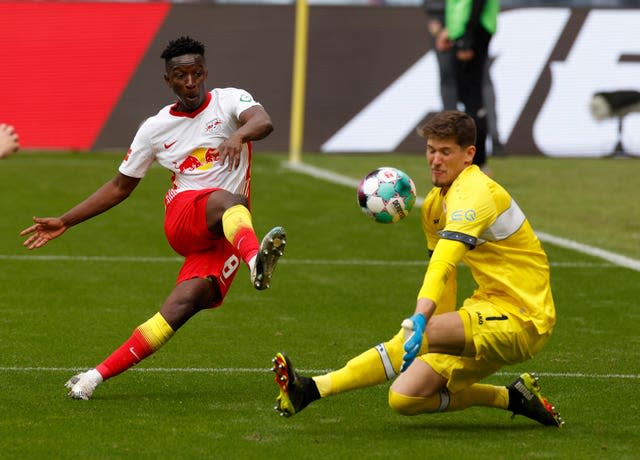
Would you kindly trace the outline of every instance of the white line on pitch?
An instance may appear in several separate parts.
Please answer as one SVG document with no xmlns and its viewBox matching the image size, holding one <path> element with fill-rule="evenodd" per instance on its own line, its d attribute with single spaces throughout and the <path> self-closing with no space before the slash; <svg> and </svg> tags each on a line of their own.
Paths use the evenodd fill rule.
<svg viewBox="0 0 640 460">
<path fill-rule="evenodd" d="M 156 263 L 180 262 L 185 260 L 178 256 L 159 257 L 141 256 L 94 256 L 72 255 L 22 255 L 0 254 L 0 260 L 29 261 L 29 260 L 46 261 L 86 261 L 125 262 Z"/>
<path fill-rule="evenodd" d="M 0 260 L 27 261 L 55 261 L 120 262 L 143 263 L 176 263 L 184 260 L 180 257 L 119 256 L 99 256 L 45 255 L 4 255 L 0 254 Z M 301 265 L 374 266 L 422 266 L 426 265 L 426 260 L 375 260 L 353 259 L 321 260 L 323 259 L 297 259 L 287 258 L 279 261 L 280 264 Z M 574 262 L 552 262 L 551 266 L 557 267 L 576 268 L 606 268 L 616 267 L 617 265 L 610 263 Z"/>
<path fill-rule="evenodd" d="M 152 368 L 136 367 L 129 370 L 133 372 L 168 373 L 209 373 L 216 374 L 263 373 L 270 372 L 271 368 Z M 615 379 L 640 380 L 640 374 L 596 374 L 576 372 L 570 373 L 540 372 L 535 372 L 539 376 L 547 377 L 566 378 L 603 379 Z M 0 367 L 0 372 L 75 372 L 87 369 L 78 367 L 27 367 L 11 366 L 9 367 Z M 300 372 L 313 375 L 322 374 L 332 371 L 334 369 L 308 369 L 300 368 Z M 500 376 L 513 376 L 518 374 L 515 372 L 499 372 L 493 375 Z"/>
<path fill-rule="evenodd" d="M 636 271 L 640 271 L 640 261 L 599 248 L 580 243 L 572 240 L 556 236 L 543 232 L 536 232 L 539 239 L 544 242 L 547 242 L 560 247 L 603 259 L 616 265 L 632 269 Z"/>
</svg>

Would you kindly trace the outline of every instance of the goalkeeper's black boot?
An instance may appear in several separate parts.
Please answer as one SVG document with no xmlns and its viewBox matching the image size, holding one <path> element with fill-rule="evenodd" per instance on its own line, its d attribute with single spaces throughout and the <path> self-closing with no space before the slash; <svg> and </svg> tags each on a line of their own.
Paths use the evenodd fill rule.
<svg viewBox="0 0 640 460">
<path fill-rule="evenodd" d="M 532 419 L 544 425 L 551 426 L 561 427 L 564 423 L 558 412 L 556 412 L 555 407 L 550 404 L 547 399 L 542 396 L 540 391 L 541 389 L 537 376 L 533 373 L 524 373 L 508 386 L 509 397 L 508 410 L 513 412 L 513 418 L 516 415 L 522 415 Z"/>
<path fill-rule="evenodd" d="M 303 409 L 310 403 L 320 398 L 320 395 L 316 385 L 312 378 L 301 376 L 296 372 L 287 356 L 279 352 L 272 360 L 273 370 L 276 374 L 275 381 L 279 388 L 279 395 L 277 396 L 275 410 L 282 416 L 289 417 L 299 412 Z"/>
</svg>

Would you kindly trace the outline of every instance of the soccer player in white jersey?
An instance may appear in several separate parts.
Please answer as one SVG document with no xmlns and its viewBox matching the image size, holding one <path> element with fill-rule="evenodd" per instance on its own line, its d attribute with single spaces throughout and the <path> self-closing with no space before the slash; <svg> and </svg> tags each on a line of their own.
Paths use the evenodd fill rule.
<svg viewBox="0 0 640 460">
<path fill-rule="evenodd" d="M 547 257 L 524 214 L 506 190 L 473 165 L 476 131 L 473 119 L 460 111 L 445 111 L 430 117 L 419 132 L 427 141 L 426 155 L 434 187 L 427 195 L 421 212 L 423 229 L 431 256 L 413 315 L 403 321 L 401 330 L 390 340 L 380 344 L 355 357 L 337 371 L 311 378 L 298 375 L 285 354 L 278 353 L 272 362 L 279 390 L 275 408 L 281 415 L 291 416 L 319 398 L 382 383 L 395 378 L 389 392 L 389 404 L 398 413 L 406 415 L 463 410 L 471 406 L 495 407 L 528 417 L 545 425 L 560 427 L 564 423 L 551 404 L 541 394 L 536 374 L 524 373 L 506 387 L 478 383 L 504 366 L 528 360 L 541 350 L 552 332 L 556 318 L 551 290 Z M 478 288 L 456 311 L 456 265 L 461 262 L 469 266 Z"/>
<path fill-rule="evenodd" d="M 161 55 L 165 62 L 164 79 L 177 98 L 177 102 L 164 108 L 141 125 L 115 177 L 106 183 L 93 194 L 58 218 L 34 218 L 34 224 L 22 231 L 21 235 L 30 235 L 23 244 L 32 250 L 61 235 L 70 227 L 108 210 L 128 197 L 155 160 L 172 173 L 172 186 L 165 196 L 165 234 L 172 248 L 185 258 L 173 290 L 155 315 L 134 329 L 132 336 L 95 368 L 74 376 L 66 383 L 70 397 L 85 400 L 91 398 L 97 385 L 129 368 L 156 351 L 170 339 L 176 330 L 200 310 L 220 306 L 242 261 L 248 265 L 253 286 L 259 290 L 268 288 L 278 258 L 282 255 L 287 240 L 283 227 L 274 227 L 259 243 L 253 228 L 249 208 L 250 184 L 251 142 L 266 137 L 273 129 L 270 117 L 263 107 L 246 91 L 233 88 L 206 90 L 207 70 L 204 45 L 189 37 L 181 37 L 170 42 Z"/>
</svg>

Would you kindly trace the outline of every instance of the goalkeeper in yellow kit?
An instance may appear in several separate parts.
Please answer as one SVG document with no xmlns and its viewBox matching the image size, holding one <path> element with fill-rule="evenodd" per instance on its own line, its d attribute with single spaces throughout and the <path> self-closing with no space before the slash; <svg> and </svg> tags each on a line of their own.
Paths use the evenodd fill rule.
<svg viewBox="0 0 640 460">
<path fill-rule="evenodd" d="M 472 406 L 484 406 L 504 409 L 533 419 L 545 425 L 560 427 L 564 423 L 555 409 L 541 394 L 537 377 L 531 373 L 523 374 L 506 387 L 478 383 L 506 365 L 522 362 L 534 356 L 547 342 L 555 323 L 555 310 L 551 291 L 547 256 L 521 209 L 506 191 L 472 164 L 475 151 L 476 128 L 472 118 L 459 111 L 445 111 L 430 117 L 419 132 L 427 141 L 426 155 L 434 187 L 428 194 L 422 208 L 422 224 L 431 258 L 417 300 L 413 315 L 403 321 L 401 330 L 390 340 L 374 347 L 355 357 L 339 370 L 311 378 L 299 375 L 293 368 L 290 359 L 279 352 L 272 361 L 279 389 L 276 408 L 281 415 L 292 416 L 317 399 L 382 383 L 395 378 L 389 392 L 389 405 L 400 414 L 408 415 L 462 410 Z M 456 311 L 456 265 L 461 262 L 469 266 L 478 287 Z"/>
</svg>

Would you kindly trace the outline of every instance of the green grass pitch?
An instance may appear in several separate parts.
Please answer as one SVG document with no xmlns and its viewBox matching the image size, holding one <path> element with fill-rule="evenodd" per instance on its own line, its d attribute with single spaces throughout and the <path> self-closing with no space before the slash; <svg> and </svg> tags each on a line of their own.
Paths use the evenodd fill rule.
<svg viewBox="0 0 640 460">
<path fill-rule="evenodd" d="M 246 268 L 241 269 L 222 309 L 199 313 L 160 351 L 131 370 L 100 386 L 90 402 L 68 400 L 63 383 L 78 369 L 93 367 L 129 336 L 133 328 L 154 314 L 172 287 L 180 262 L 166 243 L 162 229 L 163 195 L 170 181 L 167 171 L 154 167 L 129 200 L 109 212 L 70 230 L 61 238 L 32 253 L 22 248 L 18 232 L 30 224 L 31 216 L 59 215 L 115 174 L 122 155 L 20 153 L 0 163 L 0 413 L 0 458 L 163 458 L 174 459 L 227 458 L 326 458 L 629 459 L 639 457 L 640 306 L 638 301 L 640 272 L 547 243 L 559 322 L 547 347 L 530 362 L 505 368 L 488 382 L 504 385 L 525 369 L 539 372 L 544 392 L 561 411 L 567 425 L 561 430 L 547 428 L 521 417 L 511 420 L 509 412 L 479 408 L 457 413 L 403 417 L 388 409 L 386 384 L 317 402 L 292 419 L 280 418 L 272 409 L 276 392 L 269 361 L 276 351 L 286 351 L 300 369 L 310 374 L 339 367 L 350 357 L 394 335 L 402 319 L 412 312 L 426 262 L 418 211 L 396 225 L 375 224 L 358 210 L 354 189 L 314 179 L 283 167 L 284 154 L 256 154 L 253 172 L 254 227 L 260 235 L 274 225 L 284 225 L 289 233 L 287 251 L 268 291 L 253 291 Z M 490 162 L 496 178 L 512 192 L 536 229 L 640 260 L 640 213 L 637 189 L 638 163 L 633 160 L 567 160 L 509 157 Z M 396 166 L 411 174 L 422 197 L 428 189 L 427 165 L 421 155 L 310 155 L 304 160 L 356 179 L 378 166 Z M 474 289 L 468 270 L 461 270 L 460 297 Z"/>
</svg>

